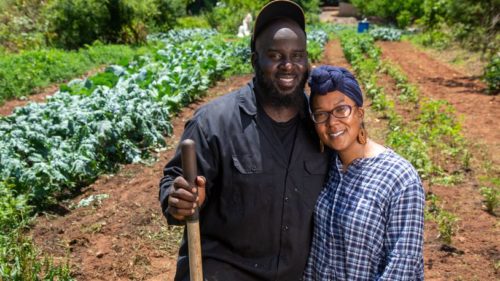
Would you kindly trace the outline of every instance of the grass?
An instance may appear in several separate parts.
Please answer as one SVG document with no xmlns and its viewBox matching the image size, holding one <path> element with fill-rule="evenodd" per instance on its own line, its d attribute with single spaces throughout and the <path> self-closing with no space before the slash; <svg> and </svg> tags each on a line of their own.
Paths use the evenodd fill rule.
<svg viewBox="0 0 500 281">
<path fill-rule="evenodd" d="M 136 56 L 147 52 L 149 46 L 141 47 L 135 47 L 123 45 L 104 45 L 98 43 L 76 51 L 68 51 L 57 49 L 45 49 L 22 52 L 18 54 L 0 54 L 0 104 L 11 99 L 24 97 L 36 93 L 39 89 L 54 83 L 59 83 L 64 81 L 81 75 L 104 64 L 116 64 L 125 65 Z"/>
</svg>

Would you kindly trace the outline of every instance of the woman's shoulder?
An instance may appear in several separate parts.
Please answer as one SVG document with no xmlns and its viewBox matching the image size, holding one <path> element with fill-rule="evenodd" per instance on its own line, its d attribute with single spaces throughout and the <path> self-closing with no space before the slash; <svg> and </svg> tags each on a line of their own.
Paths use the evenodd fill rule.
<svg viewBox="0 0 500 281">
<path fill-rule="evenodd" d="M 380 171 L 386 173 L 390 174 L 395 180 L 405 182 L 403 183 L 407 184 L 411 182 L 415 182 L 420 183 L 420 178 L 417 171 L 411 163 L 406 159 L 396 152 L 390 148 L 386 147 L 380 158 L 379 165 Z"/>
</svg>

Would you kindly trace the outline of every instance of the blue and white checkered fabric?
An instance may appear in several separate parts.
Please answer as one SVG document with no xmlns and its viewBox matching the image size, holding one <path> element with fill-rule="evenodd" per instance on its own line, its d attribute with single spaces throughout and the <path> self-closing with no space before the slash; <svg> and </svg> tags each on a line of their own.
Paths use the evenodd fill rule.
<svg viewBox="0 0 500 281">
<path fill-rule="evenodd" d="M 423 255 L 423 235 L 424 219 L 423 215 L 425 200 L 424 191 L 419 176 L 410 163 L 388 148 L 387 150 L 375 157 L 358 159 L 351 164 L 346 172 L 342 172 L 342 165 L 337 155 L 332 158 L 328 182 L 318 198 L 315 211 L 313 240 L 310 254 L 304 276 L 304 280 L 326 281 L 331 280 L 359 281 L 363 280 L 370 281 L 376 280 L 405 281 L 424 280 Z"/>
</svg>

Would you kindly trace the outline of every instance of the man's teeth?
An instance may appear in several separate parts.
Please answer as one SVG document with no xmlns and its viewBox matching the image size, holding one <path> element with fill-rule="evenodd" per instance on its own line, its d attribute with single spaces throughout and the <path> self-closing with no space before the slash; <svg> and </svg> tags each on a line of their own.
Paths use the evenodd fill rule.
<svg viewBox="0 0 500 281">
<path fill-rule="evenodd" d="M 293 78 L 289 78 L 281 77 L 280 80 L 285 82 L 289 83 L 293 81 Z"/>
<path fill-rule="evenodd" d="M 344 133 L 344 130 L 334 133 L 330 134 L 330 136 L 335 137 L 337 137 Z"/>
</svg>

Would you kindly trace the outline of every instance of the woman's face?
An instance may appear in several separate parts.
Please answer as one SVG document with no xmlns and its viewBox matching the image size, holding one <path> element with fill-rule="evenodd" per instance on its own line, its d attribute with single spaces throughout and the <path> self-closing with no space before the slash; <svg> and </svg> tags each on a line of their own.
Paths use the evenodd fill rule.
<svg viewBox="0 0 500 281">
<path fill-rule="evenodd" d="M 323 144 L 339 152 L 347 151 L 353 144 L 357 144 L 357 137 L 363 120 L 364 112 L 364 108 L 356 106 L 354 101 L 339 91 L 334 91 L 323 95 L 315 95 L 312 101 L 312 109 L 313 119 L 323 123 L 316 123 L 315 128 L 318 135 Z"/>
</svg>

